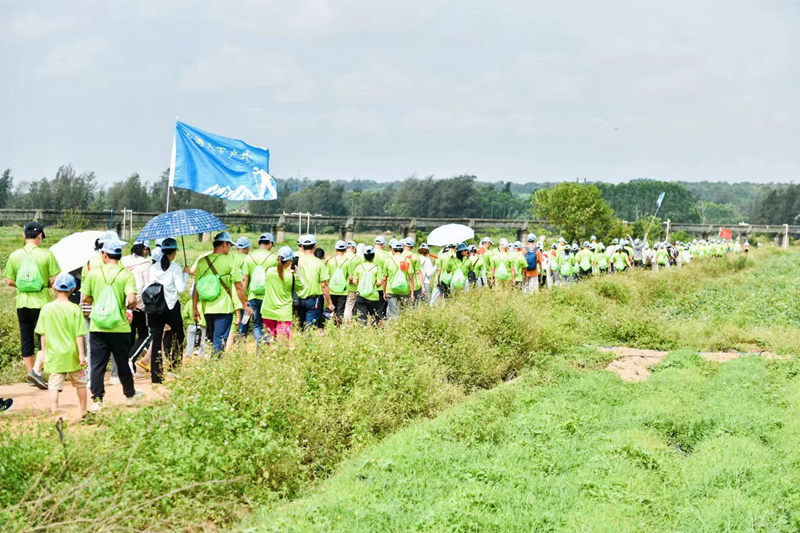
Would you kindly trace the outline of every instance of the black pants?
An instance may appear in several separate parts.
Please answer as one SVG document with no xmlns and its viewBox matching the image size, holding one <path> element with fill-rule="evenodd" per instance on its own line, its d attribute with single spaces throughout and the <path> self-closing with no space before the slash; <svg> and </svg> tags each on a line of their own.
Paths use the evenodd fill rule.
<svg viewBox="0 0 800 533">
<path fill-rule="evenodd" d="M 129 398 L 133 396 L 135 392 L 133 378 L 128 362 L 128 353 L 131 347 L 130 333 L 96 332 L 90 332 L 91 361 L 91 391 L 93 399 L 102 399 L 104 395 L 104 378 L 109 359 L 112 355 L 117 364 L 119 378 L 123 388 L 124 395 Z"/>
<path fill-rule="evenodd" d="M 129 360 L 141 346 L 147 338 L 148 332 L 147 319 L 144 311 L 134 310 L 131 325 L 131 343 L 132 345 L 128 355 Z"/>
<path fill-rule="evenodd" d="M 176 368 L 180 363 L 185 341 L 181 311 L 180 302 L 176 302 L 175 307 L 167 312 L 159 314 L 151 314 L 147 316 L 152 338 L 151 373 L 151 383 L 159 383 L 163 382 L 162 351 L 162 337 L 164 337 L 163 345 L 165 346 L 166 355 L 170 362 L 171 368 Z M 171 336 L 164 335 L 165 325 L 169 325 Z"/>
<path fill-rule="evenodd" d="M 372 301 L 357 295 L 355 305 L 355 311 L 362 324 L 366 324 L 369 316 L 373 318 L 375 324 L 379 323 L 381 319 L 380 314 L 380 300 Z"/>
<path fill-rule="evenodd" d="M 27 308 L 17 308 L 17 316 L 19 325 L 21 344 L 21 351 L 22 357 L 33 357 L 40 346 L 40 338 L 36 341 L 34 337 L 34 332 L 39 316 L 41 309 Z"/>
<path fill-rule="evenodd" d="M 331 294 L 331 300 L 335 307 L 335 323 L 338 325 L 342 323 L 344 319 L 344 313 L 347 301 L 347 295 L 335 295 Z"/>
<path fill-rule="evenodd" d="M 378 312 L 381 319 L 387 318 L 386 317 L 388 305 L 388 302 L 385 297 L 384 291 L 378 291 L 379 298 L 378 302 L 379 302 Z"/>
</svg>

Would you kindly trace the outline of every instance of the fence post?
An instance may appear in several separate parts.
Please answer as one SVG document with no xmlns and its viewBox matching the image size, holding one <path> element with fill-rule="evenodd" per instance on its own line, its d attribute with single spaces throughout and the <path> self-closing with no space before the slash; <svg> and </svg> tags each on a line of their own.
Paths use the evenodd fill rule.
<svg viewBox="0 0 800 533">
<path fill-rule="evenodd" d="M 784 224 L 784 233 L 782 247 L 786 250 L 789 246 L 789 228 L 788 224 Z"/>
</svg>

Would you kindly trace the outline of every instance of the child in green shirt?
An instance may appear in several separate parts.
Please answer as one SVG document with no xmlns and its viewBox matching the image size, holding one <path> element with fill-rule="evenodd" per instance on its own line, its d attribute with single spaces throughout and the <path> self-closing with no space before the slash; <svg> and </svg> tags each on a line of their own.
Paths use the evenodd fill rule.
<svg viewBox="0 0 800 533">
<path fill-rule="evenodd" d="M 67 379 L 75 387 L 79 403 L 81 417 L 87 410 L 87 400 L 85 370 L 87 363 L 85 355 L 84 336 L 87 332 L 81 308 L 68 300 L 76 286 L 75 278 L 67 273 L 62 273 L 57 276 L 53 286 L 57 290 L 56 299 L 43 307 L 38 320 L 35 331 L 41 336 L 42 350 L 44 357 L 44 370 L 50 374 L 48 384 L 51 407 L 51 413 L 55 414 L 58 408 L 59 391 Z"/>
</svg>

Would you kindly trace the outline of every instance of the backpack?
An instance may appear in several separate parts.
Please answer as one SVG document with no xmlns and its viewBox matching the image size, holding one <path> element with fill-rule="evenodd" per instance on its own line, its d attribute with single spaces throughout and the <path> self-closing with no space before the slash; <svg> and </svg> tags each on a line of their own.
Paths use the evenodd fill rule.
<svg viewBox="0 0 800 533">
<path fill-rule="evenodd" d="M 340 265 L 336 263 L 335 258 L 333 260 L 336 267 L 329 281 L 329 287 L 332 292 L 340 293 L 346 291 L 347 287 L 347 281 L 343 271 Z"/>
<path fill-rule="evenodd" d="M 604 270 L 608 269 L 609 264 L 608 263 L 608 257 L 605 253 L 601 253 L 601 254 L 598 261 L 598 267 L 600 270 Z"/>
<path fill-rule="evenodd" d="M 506 281 L 510 279 L 510 273 L 506 265 L 505 261 L 501 261 L 499 265 L 495 268 L 495 278 L 501 281 Z"/>
<path fill-rule="evenodd" d="M 590 257 L 588 254 L 584 254 L 580 262 L 580 267 L 583 271 L 587 271 L 591 269 L 591 262 Z"/>
<path fill-rule="evenodd" d="M 363 274 L 360 279 L 357 288 L 358 295 L 364 298 L 367 298 L 375 294 L 375 286 L 374 273 L 377 267 L 368 270 L 365 266 L 363 269 Z"/>
<path fill-rule="evenodd" d="M 105 285 L 97 298 L 93 301 L 90 316 L 91 320 L 99 327 L 105 329 L 113 328 L 117 324 L 124 320 L 124 316 L 119 306 L 116 293 L 113 288 L 113 283 L 123 269 L 120 269 L 110 283 L 106 281 L 104 271 L 100 270 Z"/>
<path fill-rule="evenodd" d="M 458 268 L 453 275 L 451 282 L 451 287 L 455 289 L 461 289 L 465 286 L 466 279 L 461 268 Z"/>
<path fill-rule="evenodd" d="M 526 252 L 524 256 L 527 264 L 527 271 L 535 271 L 537 268 L 537 247 L 534 247 L 533 250 L 526 248 Z"/>
<path fill-rule="evenodd" d="M 142 298 L 145 314 L 161 314 L 167 312 L 169 309 L 166 302 L 163 285 L 157 282 L 154 282 L 146 287 L 142 293 Z"/>
<path fill-rule="evenodd" d="M 560 267 L 560 272 L 562 276 L 570 276 L 572 273 L 572 266 L 571 261 L 567 258 L 565 257 Z"/>
<path fill-rule="evenodd" d="M 263 265 L 270 257 L 268 254 L 261 264 L 256 262 L 250 280 L 250 290 L 254 295 L 261 296 L 265 295 L 266 283 L 266 270 Z"/>
<path fill-rule="evenodd" d="M 40 292 L 44 287 L 44 281 L 37 265 L 31 253 L 23 249 L 25 254 L 15 280 L 18 291 L 23 292 Z"/>
<path fill-rule="evenodd" d="M 389 287 L 393 292 L 398 293 L 404 293 L 409 290 L 408 275 L 403 271 L 399 269 L 394 273 Z"/>
<path fill-rule="evenodd" d="M 212 273 L 204 275 L 201 279 L 196 282 L 196 289 L 199 299 L 203 301 L 211 301 L 216 300 L 219 296 L 223 287 L 224 287 L 227 292 L 230 292 L 226 284 L 222 283 L 221 277 L 217 272 L 208 256 L 203 257 Z"/>
</svg>

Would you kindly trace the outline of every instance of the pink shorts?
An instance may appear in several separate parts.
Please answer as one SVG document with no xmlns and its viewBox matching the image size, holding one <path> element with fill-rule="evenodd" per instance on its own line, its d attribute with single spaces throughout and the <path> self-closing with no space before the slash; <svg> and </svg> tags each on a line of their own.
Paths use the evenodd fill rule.
<svg viewBox="0 0 800 533">
<path fill-rule="evenodd" d="M 270 336 L 275 339 L 283 336 L 286 340 L 290 339 L 292 321 L 279 321 L 268 319 L 263 319 L 264 326 L 267 330 Z"/>
</svg>

